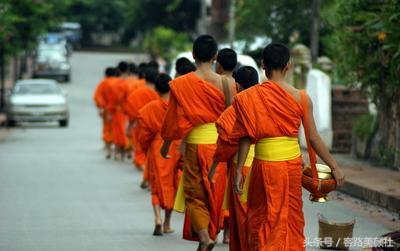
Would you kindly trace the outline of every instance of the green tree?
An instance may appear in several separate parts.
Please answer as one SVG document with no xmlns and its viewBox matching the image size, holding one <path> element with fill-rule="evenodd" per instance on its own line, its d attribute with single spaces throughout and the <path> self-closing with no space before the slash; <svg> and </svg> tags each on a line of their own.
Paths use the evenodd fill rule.
<svg viewBox="0 0 400 251">
<path fill-rule="evenodd" d="M 37 1 L 29 0 L 21 0 L 17 1 L 7 0 L 3 0 L 0 4 L 0 44 L 3 48 L 6 55 L 14 54 L 21 50 L 30 49 L 36 44 L 38 35 L 47 30 L 50 26 L 54 25 L 57 19 L 51 14 L 53 13 L 51 4 L 44 1 L 36 0 Z"/>
<path fill-rule="evenodd" d="M 378 109 L 377 129 L 371 142 L 370 154 L 372 158 L 382 159 L 400 169 L 400 48 L 399 44 L 400 38 L 400 2 L 395 0 L 337 0 L 328 19 L 328 23 L 334 32 L 324 40 L 329 51 L 337 66 L 338 74 L 343 82 L 353 85 L 360 85 L 374 102 Z"/>
<path fill-rule="evenodd" d="M 178 52 L 188 50 L 190 47 L 189 38 L 186 33 L 180 33 L 166 27 L 158 26 L 148 33 L 145 38 L 143 44 L 144 49 L 153 56 L 160 56 L 170 61 L 175 57 Z"/>
<path fill-rule="evenodd" d="M 197 21 L 200 15 L 200 0 L 190 0 L 192 1 L 180 0 L 167 1 L 161 0 L 143 0 L 139 1 L 130 1 L 126 10 L 126 20 L 124 38 L 124 42 L 126 43 L 139 34 L 143 34 L 160 25 L 167 27 L 179 32 L 193 33 L 196 27 Z"/>
<path fill-rule="evenodd" d="M 237 21 L 236 31 L 239 37 L 251 40 L 254 36 L 263 35 L 269 36 L 272 40 L 287 43 L 292 32 L 296 30 L 300 32 L 300 41 L 305 44 L 309 44 L 311 21 L 312 4 L 310 0 L 252 0 L 250 1 L 242 0 L 237 3 L 236 17 Z"/>
<path fill-rule="evenodd" d="M 121 0 L 65 0 L 61 1 L 53 0 L 55 4 L 60 2 L 63 5 L 57 9 L 57 13 L 67 21 L 79 22 L 82 26 L 82 34 L 83 32 L 82 44 L 89 45 L 93 44 L 92 38 L 92 34 L 106 32 L 117 32 L 121 33 L 124 29 L 128 4 L 128 2 L 135 2 L 137 1 Z"/>
</svg>

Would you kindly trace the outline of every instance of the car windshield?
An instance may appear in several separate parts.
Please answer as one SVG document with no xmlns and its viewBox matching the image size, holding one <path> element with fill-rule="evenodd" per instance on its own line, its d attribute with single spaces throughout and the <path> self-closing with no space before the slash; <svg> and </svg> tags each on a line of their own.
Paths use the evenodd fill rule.
<svg viewBox="0 0 400 251">
<path fill-rule="evenodd" d="M 61 91 L 59 87 L 55 85 L 51 84 L 47 84 L 43 83 L 44 84 L 24 84 L 18 85 L 14 88 L 14 92 L 15 94 L 26 95 L 40 95 L 57 94 L 61 93 Z"/>
</svg>

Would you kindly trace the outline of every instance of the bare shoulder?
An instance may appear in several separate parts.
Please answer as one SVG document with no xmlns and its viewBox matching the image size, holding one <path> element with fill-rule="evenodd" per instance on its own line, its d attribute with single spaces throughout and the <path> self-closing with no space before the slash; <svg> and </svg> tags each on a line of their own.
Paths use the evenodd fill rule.
<svg viewBox="0 0 400 251">
<path fill-rule="evenodd" d="M 294 87 L 293 86 L 286 83 L 285 84 L 284 86 L 283 86 L 285 90 L 289 93 L 294 97 L 296 101 L 301 102 L 301 90 L 298 89 Z"/>
</svg>

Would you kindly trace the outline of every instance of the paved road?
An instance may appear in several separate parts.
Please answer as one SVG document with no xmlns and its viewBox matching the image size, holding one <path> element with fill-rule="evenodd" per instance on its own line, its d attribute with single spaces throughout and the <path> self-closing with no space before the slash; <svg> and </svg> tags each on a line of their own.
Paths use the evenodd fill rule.
<svg viewBox="0 0 400 251">
<path fill-rule="evenodd" d="M 159 238 L 152 236 L 153 224 L 150 197 L 145 191 L 139 189 L 140 174 L 128 162 L 122 163 L 104 159 L 100 137 L 100 122 L 91 98 L 94 87 L 101 77 L 103 69 L 110 64 L 114 65 L 121 59 L 130 58 L 125 54 L 75 53 L 72 58 L 73 72 L 72 83 L 63 86 L 69 93 L 71 116 L 70 126 L 66 129 L 61 129 L 54 125 L 28 126 L 16 129 L 0 143 L 0 251 L 151 251 L 180 251 L 195 250 L 195 244 L 180 239 L 182 215 L 174 215 L 174 227 L 177 233 Z M 323 204 L 310 204 L 305 196 L 304 210 L 307 218 L 306 234 L 312 238 L 316 237 L 318 229 L 316 215 L 319 210 L 327 216 L 342 220 L 357 217 L 355 236 L 364 237 L 373 237 L 386 232 L 387 229 L 360 216 L 357 211 L 353 211 L 334 201 Z M 214 250 L 220 251 L 227 250 L 226 246 L 220 245 Z"/>
</svg>

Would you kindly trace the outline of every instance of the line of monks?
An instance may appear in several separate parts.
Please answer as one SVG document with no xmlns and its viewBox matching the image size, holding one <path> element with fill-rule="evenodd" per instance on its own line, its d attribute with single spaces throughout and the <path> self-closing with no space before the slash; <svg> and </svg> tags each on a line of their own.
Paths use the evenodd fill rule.
<svg viewBox="0 0 400 251">
<path fill-rule="evenodd" d="M 103 139 L 106 145 L 107 158 L 124 159 L 125 155 L 132 157 L 134 166 L 143 170 L 142 188 L 150 187 L 155 219 L 154 235 L 161 235 L 173 232 L 170 224 L 172 211 L 185 212 L 183 239 L 198 241 L 197 251 L 208 251 L 214 248 L 218 233 L 224 229 L 223 243 L 229 243 L 229 251 L 304 251 L 304 216 L 302 210 L 302 158 L 298 141 L 299 126 L 307 123 L 308 140 L 318 155 L 331 169 L 338 185 L 343 183 L 344 175 L 317 133 L 312 112 L 312 102 L 305 92 L 296 89 L 285 82 L 285 75 L 290 65 L 290 50 L 281 43 L 270 43 L 263 51 L 263 65 L 268 81 L 259 84 L 258 72 L 250 66 L 238 66 L 236 53 L 231 49 L 218 50 L 217 42 L 210 35 L 202 35 L 195 39 L 192 50 L 196 66 L 185 58 L 178 59 L 175 66 L 177 74 L 174 79 L 158 71 L 158 64 L 154 62 L 138 65 L 122 62 L 115 68 L 107 68 L 103 79 L 95 90 L 94 99 L 103 120 Z M 161 209 L 165 211 L 164 222 L 161 216 Z"/>
</svg>

